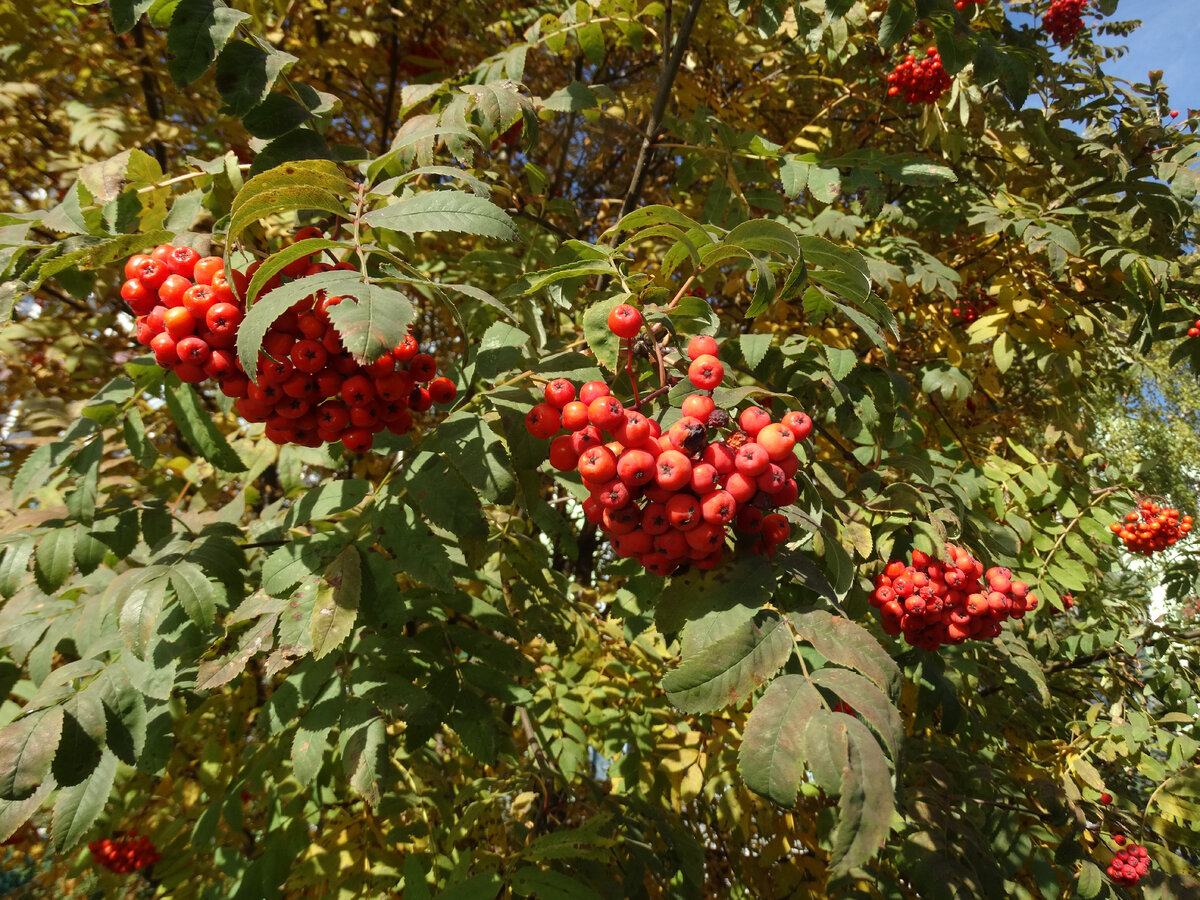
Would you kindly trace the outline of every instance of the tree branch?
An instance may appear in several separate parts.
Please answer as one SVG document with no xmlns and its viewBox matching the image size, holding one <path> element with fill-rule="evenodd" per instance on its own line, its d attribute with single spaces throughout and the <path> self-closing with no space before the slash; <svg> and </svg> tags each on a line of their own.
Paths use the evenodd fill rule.
<svg viewBox="0 0 1200 900">
<path fill-rule="evenodd" d="M 657 93 L 652 106 L 650 117 L 644 130 L 647 136 L 643 140 L 630 182 L 618 219 L 632 211 L 641 193 L 647 173 L 647 165 L 654 139 L 658 134 L 673 85 L 689 42 L 691 32 L 703 0 L 692 0 L 674 42 L 671 53 L 662 70 Z M 619 233 L 613 243 L 619 243 Z"/>
</svg>

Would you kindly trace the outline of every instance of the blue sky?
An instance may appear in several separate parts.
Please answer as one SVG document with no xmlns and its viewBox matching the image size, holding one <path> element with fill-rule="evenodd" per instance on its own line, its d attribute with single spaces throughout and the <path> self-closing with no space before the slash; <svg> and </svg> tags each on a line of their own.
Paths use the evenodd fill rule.
<svg viewBox="0 0 1200 900">
<path fill-rule="evenodd" d="M 1105 37 L 1102 42 L 1110 46 L 1124 46 L 1128 51 L 1125 56 L 1106 65 L 1106 73 L 1131 82 L 1147 82 L 1150 69 L 1162 69 L 1173 107 L 1180 111 L 1180 122 L 1186 117 L 1188 108 L 1200 108 L 1200 63 L 1197 59 L 1196 46 L 1200 39 L 1200 0 L 1119 0 L 1117 11 L 1111 19 L 1117 21 L 1140 19 L 1143 26 L 1127 38 Z M 1019 7 L 1009 7 L 1009 15 L 1015 23 L 1029 22 L 1032 18 Z M 1085 16 L 1085 24 L 1090 26 L 1097 21 L 1096 16 Z"/>
<path fill-rule="evenodd" d="M 1146 82 L 1150 69 L 1164 69 L 1164 82 L 1169 87 L 1172 106 L 1180 110 L 1182 120 L 1188 108 L 1200 108 L 1200 60 L 1197 55 L 1197 44 L 1200 39 L 1200 0 L 1121 0 L 1114 18 L 1120 20 L 1138 18 L 1144 25 L 1126 39 L 1108 38 L 1104 42 L 1112 45 L 1125 44 L 1129 49 L 1129 54 L 1105 67 L 1110 74 L 1131 81 Z"/>
</svg>

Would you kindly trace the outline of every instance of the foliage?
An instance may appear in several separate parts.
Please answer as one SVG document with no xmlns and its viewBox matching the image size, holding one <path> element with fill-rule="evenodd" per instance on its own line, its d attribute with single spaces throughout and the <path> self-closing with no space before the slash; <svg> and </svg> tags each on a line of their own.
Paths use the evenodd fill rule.
<svg viewBox="0 0 1200 900">
<path fill-rule="evenodd" d="M 1129 891 L 1103 877 L 1118 832 L 1149 848 L 1148 897 L 1195 896 L 1199 847 L 1195 551 L 1183 543 L 1163 566 L 1167 615 L 1149 617 L 1157 573 L 1132 567 L 1107 530 L 1146 491 L 1190 511 L 1195 488 L 1193 373 L 1200 371 L 1196 258 L 1197 119 L 1171 125 L 1165 84 L 1124 85 L 1105 74 L 1106 38 L 1132 32 L 1108 0 L 1064 52 L 997 3 L 851 0 L 415 4 L 113 0 L 107 5 L 50 0 L 0 11 L 0 37 L 13 79 L 0 86 L 0 171 L 12 208 L 0 216 L 1 409 L 0 502 L 0 837 L 16 836 L 41 865 L 30 887 L 55 896 L 272 897 L 1124 897 Z M 717 334 L 730 377 L 717 402 L 806 410 L 817 428 L 802 448 L 791 541 L 769 560 L 752 556 L 662 579 L 615 555 L 582 513 L 579 477 L 554 471 L 523 421 L 550 378 L 609 379 L 622 398 L 666 388 L 654 366 L 626 372 L 605 317 L 626 301 L 669 334 Z M 272 320 L 316 288 L 356 293 L 363 319 L 356 356 L 373 360 L 408 322 L 460 388 L 455 410 L 363 455 L 271 443 L 210 386 L 194 391 L 140 355 L 119 292 L 125 258 L 166 241 L 262 265 L 249 297 L 289 261 L 288 234 L 311 223 L 330 236 L 319 250 L 358 269 L 312 276 L 252 304 L 237 349 L 251 363 Z M 1024 577 L 1043 604 L 995 638 L 924 653 L 882 634 L 866 600 L 885 562 L 916 549 L 938 556 L 948 539 Z M 935 46 L 953 84 L 936 105 L 887 98 L 887 75 L 911 46 Z M 150 837 L 162 859 L 136 877 L 98 871 L 85 844 L 135 832 Z"/>
</svg>

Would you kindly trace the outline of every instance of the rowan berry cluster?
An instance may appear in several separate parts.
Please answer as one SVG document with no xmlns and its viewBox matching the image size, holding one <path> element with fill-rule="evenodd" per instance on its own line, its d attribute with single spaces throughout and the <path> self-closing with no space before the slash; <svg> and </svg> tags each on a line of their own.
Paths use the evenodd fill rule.
<svg viewBox="0 0 1200 900">
<path fill-rule="evenodd" d="M 1200 336 L 1200 319 L 1197 319 L 1192 326 L 1187 329 L 1187 337 L 1192 338 Z"/>
<path fill-rule="evenodd" d="M 1151 864 L 1147 850 L 1143 845 L 1131 844 L 1122 848 L 1115 854 L 1106 871 L 1110 878 L 1120 884 L 1133 887 L 1149 873 Z M 1124 844 L 1125 840 L 1123 836 L 1114 836 L 1114 840 L 1120 845 Z"/>
<path fill-rule="evenodd" d="M 1130 551 L 1147 555 L 1153 554 L 1173 545 L 1188 534 L 1192 528 L 1193 517 L 1181 514 L 1177 509 L 1160 505 L 1149 499 L 1140 501 L 1137 509 L 1127 514 L 1122 522 L 1114 522 L 1108 528 L 1119 537 Z"/>
<path fill-rule="evenodd" d="M 777 423 L 766 410 L 751 405 L 737 416 L 717 407 L 711 393 L 725 377 L 714 338 L 694 337 L 688 345 L 689 377 L 696 390 L 682 401 L 680 419 L 666 429 L 636 409 L 627 409 L 602 381 L 589 382 L 578 388 L 566 379 L 554 379 L 545 386 L 544 401 L 530 410 L 524 422 L 531 435 L 550 440 L 549 462 L 561 472 L 578 471 L 591 495 L 582 503 L 587 519 L 607 533 L 617 556 L 636 558 L 649 572 L 665 576 L 690 563 L 705 571 L 721 563 L 731 526 L 753 552 L 769 554 L 791 534 L 787 518 L 773 510 L 792 504 L 798 496 L 796 447 L 812 431 L 812 420 L 802 412 L 789 412 Z M 609 324 L 617 335 L 632 338 L 641 326 L 640 312 L 616 308 Z"/>
<path fill-rule="evenodd" d="M 912 104 L 924 103 L 929 104 L 935 103 L 938 99 L 951 85 L 951 78 L 945 70 L 936 47 L 929 47 L 924 58 L 919 60 L 911 53 L 886 77 L 889 84 L 888 96 L 902 96 L 907 103 Z"/>
<path fill-rule="evenodd" d="M 1082 17 L 1088 0 L 1054 0 L 1043 18 L 1043 28 L 1050 37 L 1062 47 L 1067 47 L 1083 27 Z"/>
<path fill-rule="evenodd" d="M 89 842 L 88 846 L 94 860 L 111 871 L 120 874 L 126 874 L 154 864 L 162 857 L 150 839 L 144 835 L 139 837 L 134 832 L 127 836 L 114 839 L 106 838 L 101 840 Z"/>
<path fill-rule="evenodd" d="M 943 644 L 959 644 L 968 639 L 990 639 L 999 635 L 1002 622 L 1011 617 L 1019 619 L 1039 604 L 1026 583 L 1012 580 L 1012 572 L 1003 566 L 987 569 L 965 549 L 947 543 L 948 561 L 936 559 L 919 550 L 913 550 L 911 565 L 899 560 L 890 561 L 883 573 L 876 577 L 870 603 L 880 610 L 884 631 L 893 635 L 902 633 L 910 645 L 933 651 Z"/>
<path fill-rule="evenodd" d="M 436 360 L 421 351 L 412 334 L 372 364 L 362 365 L 347 352 L 329 316 L 329 309 L 347 298 L 309 295 L 279 317 L 265 335 L 254 380 L 249 379 L 234 349 L 245 306 L 232 289 L 243 295 L 260 262 L 245 272 L 225 272 L 220 257 L 202 257 L 192 248 L 161 245 L 148 255 L 136 255 L 127 262 L 122 294 L 137 317 L 137 340 L 153 351 L 156 361 L 190 384 L 213 378 L 224 395 L 235 399 L 237 412 L 249 422 L 266 423 L 266 436 L 276 443 L 313 447 L 340 440 L 348 451 L 364 452 L 372 446 L 374 435 L 385 429 L 404 435 L 413 425 L 412 413 L 454 401 L 456 388 L 452 380 L 437 376 Z M 269 291 L 289 280 L 349 266 L 302 256 L 268 281 L 262 290 Z M 296 240 L 320 235 L 314 228 L 297 233 Z"/>
<path fill-rule="evenodd" d="M 951 309 L 951 313 L 967 325 L 974 322 L 979 316 L 993 308 L 997 305 L 995 299 L 989 295 L 986 288 L 979 280 L 977 276 L 972 276 L 964 282 L 955 305 Z"/>
</svg>

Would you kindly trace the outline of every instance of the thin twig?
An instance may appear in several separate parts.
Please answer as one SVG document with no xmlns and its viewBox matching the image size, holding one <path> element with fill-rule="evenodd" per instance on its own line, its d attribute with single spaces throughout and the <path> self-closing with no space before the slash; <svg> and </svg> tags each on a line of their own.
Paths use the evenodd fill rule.
<svg viewBox="0 0 1200 900">
<path fill-rule="evenodd" d="M 672 47 L 670 56 L 663 67 L 656 96 L 651 109 L 650 118 L 644 130 L 648 136 L 643 140 L 627 192 L 625 196 L 618 220 L 633 210 L 641 193 L 647 172 L 647 165 L 654 139 L 658 134 L 673 85 L 689 42 L 691 32 L 703 0 L 692 0 Z M 614 243 L 620 243 L 620 234 L 614 236 Z"/>
</svg>

